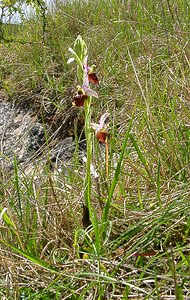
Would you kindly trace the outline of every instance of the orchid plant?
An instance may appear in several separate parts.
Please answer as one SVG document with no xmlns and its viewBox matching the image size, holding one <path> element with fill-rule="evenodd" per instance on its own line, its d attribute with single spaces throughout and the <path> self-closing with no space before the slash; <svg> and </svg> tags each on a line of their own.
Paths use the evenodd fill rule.
<svg viewBox="0 0 190 300">
<path fill-rule="evenodd" d="M 72 105 L 79 107 L 84 107 L 85 117 L 85 133 L 87 150 L 86 167 L 86 171 L 84 193 L 84 203 L 86 215 L 89 215 L 90 219 L 92 219 L 91 196 L 91 171 L 92 167 L 91 163 L 92 157 L 92 129 L 94 129 L 96 137 L 101 143 L 108 145 L 107 140 L 107 126 L 105 122 L 109 115 L 108 113 L 103 114 L 100 119 L 99 124 L 91 123 L 91 115 L 92 111 L 91 106 L 92 98 L 98 98 L 98 93 L 91 88 L 91 84 L 99 85 L 99 81 L 94 69 L 95 65 L 89 66 L 88 63 L 87 46 L 81 36 L 78 36 L 74 44 L 74 48 L 69 48 L 69 52 L 73 55 L 68 61 L 68 63 L 76 62 L 77 66 L 77 76 L 78 84 L 76 88 L 76 92 L 72 100 Z M 106 169 L 107 177 L 108 175 L 108 166 Z M 107 154 L 108 152 L 108 146 L 107 148 Z"/>
</svg>

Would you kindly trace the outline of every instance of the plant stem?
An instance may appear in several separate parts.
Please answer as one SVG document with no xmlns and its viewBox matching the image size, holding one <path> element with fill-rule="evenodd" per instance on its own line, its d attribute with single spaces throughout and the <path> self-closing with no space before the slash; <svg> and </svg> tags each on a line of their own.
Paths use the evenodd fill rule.
<svg viewBox="0 0 190 300">
<path fill-rule="evenodd" d="M 91 218 L 91 202 L 90 198 L 91 194 L 91 178 L 90 169 L 92 153 L 92 133 L 90 132 L 91 114 L 91 97 L 88 97 L 88 100 L 87 98 L 84 105 L 85 111 L 85 133 L 86 141 L 87 155 L 86 170 L 85 183 L 84 194 L 84 198 L 85 206 L 88 208 L 90 216 Z"/>
<path fill-rule="evenodd" d="M 107 137 L 105 143 L 105 148 L 106 162 L 106 177 L 108 180 L 109 172 L 109 145 L 107 139 Z"/>
</svg>

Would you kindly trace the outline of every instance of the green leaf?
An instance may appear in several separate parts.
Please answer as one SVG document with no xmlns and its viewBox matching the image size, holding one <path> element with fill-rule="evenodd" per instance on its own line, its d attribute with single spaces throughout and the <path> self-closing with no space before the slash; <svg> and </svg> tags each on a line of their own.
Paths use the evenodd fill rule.
<svg viewBox="0 0 190 300">
<path fill-rule="evenodd" d="M 38 258 L 33 256 L 28 253 L 24 252 L 23 250 L 19 249 L 16 247 L 3 240 L 0 240 L 0 244 L 1 243 L 9 247 L 16 252 L 21 255 L 28 259 L 30 261 L 37 265 L 39 265 L 41 267 L 50 271 L 56 272 L 60 271 L 58 269 L 52 266 L 48 263 Z"/>
</svg>

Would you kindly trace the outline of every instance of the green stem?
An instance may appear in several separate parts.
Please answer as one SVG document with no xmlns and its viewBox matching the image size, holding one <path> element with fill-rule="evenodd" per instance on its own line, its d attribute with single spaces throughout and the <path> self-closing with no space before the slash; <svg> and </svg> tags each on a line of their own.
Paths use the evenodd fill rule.
<svg viewBox="0 0 190 300">
<path fill-rule="evenodd" d="M 85 102 L 84 106 L 85 110 L 85 133 L 86 141 L 87 155 L 86 170 L 85 183 L 84 194 L 84 198 L 85 206 L 88 208 L 90 216 L 91 218 L 91 202 L 90 198 L 91 194 L 91 176 L 90 169 L 92 153 L 92 134 L 90 130 L 91 116 L 91 97 L 88 97 L 88 98 Z"/>
</svg>

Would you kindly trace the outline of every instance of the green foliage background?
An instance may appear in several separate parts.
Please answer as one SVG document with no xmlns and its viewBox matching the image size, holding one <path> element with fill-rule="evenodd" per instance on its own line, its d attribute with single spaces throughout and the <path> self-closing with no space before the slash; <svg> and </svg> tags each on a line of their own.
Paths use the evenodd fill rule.
<svg viewBox="0 0 190 300">
<path fill-rule="evenodd" d="M 103 201 L 109 203 L 108 226 L 102 227 L 104 231 L 100 236 L 96 234 L 100 227 L 98 222 L 96 231 L 82 229 L 82 220 L 83 171 L 76 151 L 72 165 L 68 170 L 55 176 L 50 169 L 35 164 L 34 172 L 28 176 L 14 161 L 14 175 L 1 171 L 1 209 L 2 223 L 0 231 L 1 239 L 2 266 L 1 295 L 10 299 L 115 299 L 189 299 L 189 272 L 190 254 L 189 249 L 190 211 L 189 160 L 190 114 L 189 107 L 190 85 L 190 53 L 189 36 L 190 6 L 187 0 L 143 1 L 90 0 L 57 2 L 53 10 L 48 10 L 44 16 L 41 12 L 18 25 L 3 25 L 3 39 L 0 46 L 0 80 L 1 90 L 10 101 L 14 101 L 22 107 L 30 108 L 40 121 L 47 122 L 53 132 L 68 121 L 70 127 L 61 127 L 61 137 L 71 134 L 79 145 L 83 127 L 76 133 L 75 121 L 83 116 L 82 112 L 73 108 L 71 102 L 77 84 L 75 67 L 71 68 L 66 64 L 69 57 L 68 48 L 72 46 L 79 33 L 86 42 L 88 46 L 90 64 L 95 64 L 101 81 L 98 90 L 99 98 L 92 108 L 92 117 L 94 122 L 98 121 L 103 112 L 110 111 L 110 178 L 106 180 L 103 157 L 100 152 L 98 144 L 94 141 L 93 159 L 99 174 L 100 193 Z M 97 183 L 92 181 L 92 202 L 99 222 Z M 35 185 L 36 175 L 41 185 Z M 9 281 L 5 275 L 9 273 Z"/>
</svg>

